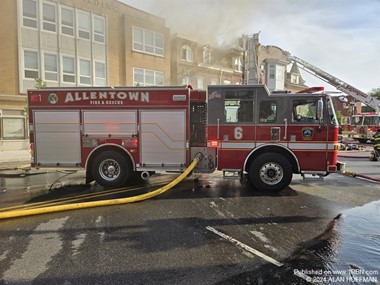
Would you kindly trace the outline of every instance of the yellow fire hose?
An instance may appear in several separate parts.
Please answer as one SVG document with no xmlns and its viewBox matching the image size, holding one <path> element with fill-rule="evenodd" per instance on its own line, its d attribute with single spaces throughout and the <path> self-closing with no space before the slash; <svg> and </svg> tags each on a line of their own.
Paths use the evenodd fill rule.
<svg viewBox="0 0 380 285">
<path fill-rule="evenodd" d="M 146 200 L 159 195 L 167 191 L 176 185 L 189 175 L 189 174 L 195 167 L 201 158 L 203 154 L 197 154 L 187 169 L 180 175 L 175 179 L 168 184 L 158 189 L 151 192 L 131 197 L 99 201 L 87 202 L 53 206 L 33 209 L 16 210 L 8 211 L 0 213 L 0 220 L 19 217 L 29 216 L 50 213 L 64 211 L 81 209 L 97 207 L 105 206 L 118 205 L 142 201 Z"/>
</svg>

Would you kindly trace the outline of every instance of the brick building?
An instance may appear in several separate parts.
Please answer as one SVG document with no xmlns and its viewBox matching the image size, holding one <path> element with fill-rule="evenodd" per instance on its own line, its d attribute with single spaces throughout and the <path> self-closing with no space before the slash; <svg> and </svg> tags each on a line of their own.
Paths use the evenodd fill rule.
<svg viewBox="0 0 380 285">
<path fill-rule="evenodd" d="M 242 76 L 242 55 L 231 48 L 226 48 L 214 47 L 207 44 L 202 44 L 198 42 L 174 35 L 171 41 L 171 71 L 172 75 L 171 80 L 171 85 L 187 85 L 189 84 L 198 89 L 207 89 L 207 85 L 236 84 L 240 84 Z"/>
<path fill-rule="evenodd" d="M 3 0 L 0 12 L 0 33 L 2 41 L 0 52 L 0 150 L 25 149 L 28 144 L 28 136 L 25 113 L 27 89 L 35 88 L 35 78 L 40 78 L 50 87 L 63 86 L 67 87 L 86 86 L 161 85 L 170 84 L 170 30 L 166 26 L 164 19 L 133 8 L 118 1 L 110 0 Z"/>
<path fill-rule="evenodd" d="M 176 35 L 171 35 L 164 19 L 126 5 L 116 0 L 2 0 L 2 8 L 0 12 L 0 34 L 2 41 L 0 48 L 0 150 L 29 149 L 26 110 L 26 90 L 35 88 L 36 78 L 41 80 L 49 87 L 114 86 L 191 85 L 195 88 L 206 89 L 208 85 L 219 84 L 242 84 L 243 80 L 244 60 L 242 48 L 236 47 L 222 48 L 180 37 Z M 285 71 L 288 64 L 285 54 L 281 49 L 273 46 L 261 46 L 257 41 L 257 59 L 260 83 L 266 84 L 270 90 L 298 90 L 304 88 L 304 83 L 296 67 L 289 72 Z"/>
</svg>

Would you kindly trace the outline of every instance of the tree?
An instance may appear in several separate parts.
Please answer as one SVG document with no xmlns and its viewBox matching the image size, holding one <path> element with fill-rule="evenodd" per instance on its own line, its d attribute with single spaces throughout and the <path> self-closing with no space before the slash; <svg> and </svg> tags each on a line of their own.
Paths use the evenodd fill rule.
<svg viewBox="0 0 380 285">
<path fill-rule="evenodd" d="M 369 95 L 378 99 L 379 101 L 380 99 L 380 87 L 372 89 L 369 93 Z"/>
<path fill-rule="evenodd" d="M 380 87 L 376 88 L 375 88 L 368 92 L 368 95 L 372 97 L 378 99 L 376 100 L 380 100 Z M 363 113 L 370 112 L 374 112 L 376 111 L 372 108 L 368 106 L 362 106 L 362 111 Z"/>
</svg>

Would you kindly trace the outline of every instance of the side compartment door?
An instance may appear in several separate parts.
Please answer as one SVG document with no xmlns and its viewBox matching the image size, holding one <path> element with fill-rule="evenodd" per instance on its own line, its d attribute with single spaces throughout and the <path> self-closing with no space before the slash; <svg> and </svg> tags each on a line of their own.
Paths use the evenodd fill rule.
<svg viewBox="0 0 380 285">
<path fill-rule="evenodd" d="M 160 167 L 164 168 L 171 167 L 175 167 L 178 171 L 178 167 L 186 164 L 186 114 L 185 110 L 157 110 L 159 111 L 142 110 L 140 113 L 140 161 L 143 167 Z"/>
<path fill-rule="evenodd" d="M 98 110 L 96 111 L 83 111 L 83 128 L 84 136 L 89 137 L 100 137 L 117 138 L 132 137 L 137 134 L 137 112 L 133 110 L 129 111 L 109 110 Z"/>
<path fill-rule="evenodd" d="M 35 143 L 34 147 L 35 155 L 35 163 L 39 166 L 79 166 L 81 162 L 81 148 L 80 125 L 80 115 L 79 111 L 33 111 L 34 123 Z"/>
</svg>

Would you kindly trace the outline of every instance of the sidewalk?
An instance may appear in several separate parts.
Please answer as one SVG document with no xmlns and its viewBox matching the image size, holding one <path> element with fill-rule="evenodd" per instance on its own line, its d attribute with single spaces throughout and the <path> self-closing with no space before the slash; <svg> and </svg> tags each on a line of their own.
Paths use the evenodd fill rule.
<svg viewBox="0 0 380 285">
<path fill-rule="evenodd" d="M 31 156 L 29 151 L 25 150 L 11 150 L 7 151 L 0 151 L 0 170 L 7 170 L 26 169 L 30 168 L 31 164 Z"/>
</svg>

